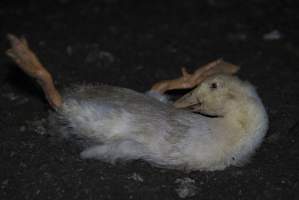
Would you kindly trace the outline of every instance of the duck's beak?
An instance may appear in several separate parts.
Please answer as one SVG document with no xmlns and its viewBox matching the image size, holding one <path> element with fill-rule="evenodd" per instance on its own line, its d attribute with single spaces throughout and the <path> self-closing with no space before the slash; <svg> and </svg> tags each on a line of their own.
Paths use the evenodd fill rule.
<svg viewBox="0 0 299 200">
<path fill-rule="evenodd" d="M 175 100 L 174 106 L 177 108 L 189 108 L 194 112 L 198 112 L 200 109 L 201 103 L 199 99 L 194 95 L 193 91 L 191 91 L 176 101 Z"/>
</svg>

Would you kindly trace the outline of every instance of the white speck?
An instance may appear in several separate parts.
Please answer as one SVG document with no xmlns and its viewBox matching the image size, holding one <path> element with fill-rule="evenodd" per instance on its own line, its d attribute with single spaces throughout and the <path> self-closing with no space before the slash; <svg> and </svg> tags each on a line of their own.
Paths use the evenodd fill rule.
<svg viewBox="0 0 299 200">
<path fill-rule="evenodd" d="M 277 40 L 282 38 L 282 34 L 279 32 L 281 31 L 275 30 L 272 31 L 263 35 L 263 39 L 266 40 Z"/>
<path fill-rule="evenodd" d="M 180 179 L 176 179 L 175 183 L 179 184 L 178 188 L 176 188 L 176 191 L 179 197 L 182 198 L 191 197 L 195 195 L 196 193 L 196 189 L 197 189 L 195 185 L 195 180 L 192 179 L 188 177 Z"/>
<path fill-rule="evenodd" d="M 144 180 L 139 174 L 135 173 L 132 174 L 132 175 L 127 178 L 131 179 L 135 180 L 133 181 L 143 182 Z"/>
</svg>

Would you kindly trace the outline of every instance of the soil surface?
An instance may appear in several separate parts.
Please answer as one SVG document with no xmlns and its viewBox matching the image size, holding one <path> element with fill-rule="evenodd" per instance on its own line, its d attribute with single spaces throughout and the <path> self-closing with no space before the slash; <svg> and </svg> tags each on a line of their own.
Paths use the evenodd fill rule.
<svg viewBox="0 0 299 200">
<path fill-rule="evenodd" d="M 265 0 L 245 1 L 214 0 L 198 1 L 184 1 L 92 0 L 88 1 L 72 0 L 40 1 L 28 0 L 21 3 L 11 0 L 2 0 L 0 4 L 0 168 L 0 199 L 158 199 L 299 199 L 299 71 L 299 19 L 298 8 L 292 0 L 281 1 Z M 125 163 L 109 164 L 96 160 L 83 160 L 79 158 L 80 149 L 71 142 L 54 139 L 47 134 L 47 130 L 42 126 L 48 114 L 49 107 L 36 83 L 21 72 L 4 53 L 8 46 L 6 36 L 7 32 L 25 36 L 34 50 L 54 77 L 58 88 L 63 88 L 71 84 L 86 83 L 102 83 L 126 87 L 142 92 L 147 90 L 154 82 L 179 76 L 181 66 L 187 66 L 190 71 L 214 59 L 221 58 L 241 66 L 240 77 L 249 81 L 255 85 L 265 105 L 270 118 L 270 128 L 262 146 L 248 164 L 242 167 L 231 167 L 223 171 L 209 172 L 194 171 L 189 173 L 177 170 L 160 169 L 142 161 L 136 161 Z"/>
</svg>

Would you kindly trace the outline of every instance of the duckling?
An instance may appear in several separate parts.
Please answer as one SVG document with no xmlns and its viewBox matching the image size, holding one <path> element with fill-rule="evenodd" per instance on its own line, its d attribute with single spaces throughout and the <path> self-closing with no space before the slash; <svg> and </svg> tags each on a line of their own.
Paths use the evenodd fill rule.
<svg viewBox="0 0 299 200">
<path fill-rule="evenodd" d="M 85 159 L 96 159 L 112 163 L 123 161 L 141 159 L 159 167 L 192 170 L 222 170 L 229 166 L 239 166 L 245 163 L 260 145 L 268 129 L 268 117 L 262 102 L 253 86 L 249 83 L 241 80 L 233 75 L 238 70 L 236 66 L 218 59 L 189 74 L 184 67 L 180 78 L 158 82 L 145 94 L 128 89 L 119 87 L 100 85 L 78 85 L 68 89 L 61 93 L 55 88 L 51 75 L 43 66 L 29 47 L 27 41 L 23 38 L 18 38 L 13 35 L 7 35 L 12 47 L 7 51 L 7 55 L 11 57 L 24 72 L 35 78 L 42 88 L 49 103 L 54 109 L 48 119 L 57 131 L 66 138 L 73 136 L 93 141 L 81 152 L 80 156 Z M 193 90 L 174 102 L 169 101 L 165 95 L 165 91 L 188 88 Z"/>
</svg>

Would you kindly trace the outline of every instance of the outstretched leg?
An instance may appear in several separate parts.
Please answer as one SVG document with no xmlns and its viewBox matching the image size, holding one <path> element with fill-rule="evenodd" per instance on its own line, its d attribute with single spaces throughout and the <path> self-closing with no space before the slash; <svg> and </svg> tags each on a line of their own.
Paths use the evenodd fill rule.
<svg viewBox="0 0 299 200">
<path fill-rule="evenodd" d="M 55 87 L 53 81 L 51 74 L 49 73 L 41 63 L 33 51 L 29 47 L 27 41 L 24 37 L 19 38 L 11 34 L 8 34 L 7 37 L 10 43 L 11 48 L 6 51 L 6 54 L 13 59 L 14 62 L 28 75 L 36 79 L 39 84 L 42 88 L 45 95 L 50 105 L 55 109 L 59 108 L 62 104 L 62 99 L 59 93 Z"/>
<path fill-rule="evenodd" d="M 228 63 L 222 60 L 223 59 L 218 59 L 218 60 L 211 62 L 206 65 L 203 66 L 196 70 L 193 74 L 189 74 L 184 67 L 183 69 L 182 67 L 182 76 L 176 79 L 171 80 L 167 80 L 161 81 L 153 85 L 153 86 L 150 91 L 154 91 L 163 94 L 167 91 L 177 89 L 189 89 L 194 87 L 198 85 L 204 80 L 208 77 L 214 74 L 222 73 L 223 74 L 232 74 L 236 73 L 239 69 L 239 67 L 230 63 Z"/>
</svg>

